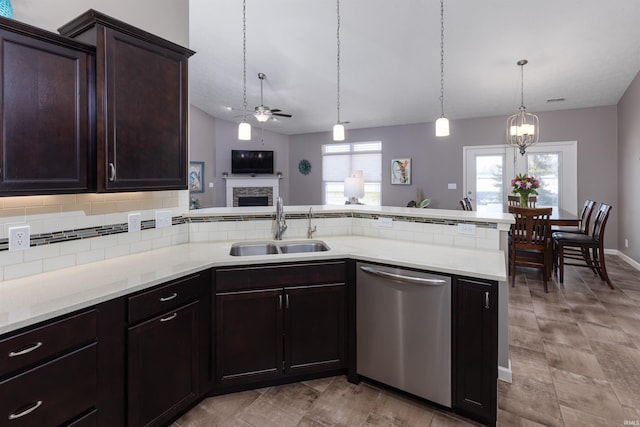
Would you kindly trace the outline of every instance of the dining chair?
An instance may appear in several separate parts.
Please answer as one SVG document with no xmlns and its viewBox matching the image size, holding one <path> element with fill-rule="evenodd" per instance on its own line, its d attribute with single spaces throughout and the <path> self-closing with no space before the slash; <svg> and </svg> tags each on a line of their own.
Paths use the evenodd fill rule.
<svg viewBox="0 0 640 427">
<path fill-rule="evenodd" d="M 614 289 L 606 269 L 604 251 L 604 233 L 606 224 L 612 207 L 606 203 L 601 203 L 595 217 L 593 229 L 591 234 L 587 234 L 560 232 L 556 232 L 552 234 L 554 248 L 554 252 L 557 257 L 557 267 L 559 282 L 563 283 L 565 265 L 570 265 L 584 267 L 588 267 L 604 281 L 608 284 L 609 288 Z M 577 261 L 582 261 L 580 263 L 574 262 L 566 262 L 565 259 Z"/>
<path fill-rule="evenodd" d="M 473 211 L 473 207 L 472 206 L 469 198 L 467 197 L 465 197 L 463 198 L 464 204 L 466 208 L 465 210 L 469 211 Z"/>
<path fill-rule="evenodd" d="M 585 234 L 589 234 L 589 227 L 591 218 L 596 202 L 592 200 L 587 199 L 584 204 L 583 209 L 580 216 L 580 222 L 578 226 L 551 226 L 552 232 L 563 232 Z"/>
<path fill-rule="evenodd" d="M 509 238 L 509 268 L 512 286 L 515 286 L 516 266 L 522 266 L 542 269 L 544 289 L 548 293 L 548 281 L 551 277 L 552 267 L 552 249 L 549 217 L 552 212 L 552 208 L 526 208 L 511 206 L 508 211 L 514 215 L 515 222 L 511 227 Z"/>
<path fill-rule="evenodd" d="M 508 206 L 514 206 L 519 207 L 520 205 L 520 196 L 518 195 L 508 195 Z M 535 208 L 536 206 L 537 200 L 537 196 L 529 196 L 528 201 L 528 207 L 531 208 Z"/>
</svg>

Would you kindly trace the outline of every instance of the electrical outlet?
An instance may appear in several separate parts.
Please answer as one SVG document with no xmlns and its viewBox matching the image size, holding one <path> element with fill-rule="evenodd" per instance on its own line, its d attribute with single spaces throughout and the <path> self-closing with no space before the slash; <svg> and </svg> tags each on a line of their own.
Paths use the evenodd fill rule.
<svg viewBox="0 0 640 427">
<path fill-rule="evenodd" d="M 473 235 L 475 235 L 476 231 L 476 225 L 474 224 L 463 223 L 459 223 L 457 229 L 458 234 Z"/>
<path fill-rule="evenodd" d="M 155 227 L 158 228 L 170 227 L 172 224 L 172 212 L 169 210 L 164 210 L 162 211 L 156 211 L 155 214 Z"/>
<path fill-rule="evenodd" d="M 9 240 L 9 251 L 16 251 L 25 250 L 29 248 L 30 244 L 30 226 L 26 226 L 12 227 L 8 228 Z"/>
<path fill-rule="evenodd" d="M 133 232 L 137 232 L 141 231 L 141 214 L 139 213 L 130 213 L 132 214 L 128 214 L 128 231 L 129 233 Z"/>
<path fill-rule="evenodd" d="M 625 248 L 628 248 L 629 247 L 628 240 L 629 239 L 625 239 L 624 242 Z"/>
<path fill-rule="evenodd" d="M 377 221 L 379 227 L 385 227 L 389 228 L 393 227 L 393 220 L 392 218 L 384 217 L 379 217 Z"/>
</svg>

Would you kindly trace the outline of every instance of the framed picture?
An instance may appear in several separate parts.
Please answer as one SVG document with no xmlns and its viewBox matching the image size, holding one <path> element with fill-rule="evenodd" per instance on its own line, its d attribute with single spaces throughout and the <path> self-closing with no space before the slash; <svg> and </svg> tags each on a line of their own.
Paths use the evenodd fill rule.
<svg viewBox="0 0 640 427">
<path fill-rule="evenodd" d="M 391 184 L 403 184 L 407 185 L 411 184 L 411 158 L 403 158 L 401 159 L 393 159 L 391 166 Z"/>
<path fill-rule="evenodd" d="M 188 184 L 189 191 L 192 193 L 204 193 L 203 179 L 204 181 L 204 162 L 200 161 L 191 161 L 189 169 Z"/>
</svg>

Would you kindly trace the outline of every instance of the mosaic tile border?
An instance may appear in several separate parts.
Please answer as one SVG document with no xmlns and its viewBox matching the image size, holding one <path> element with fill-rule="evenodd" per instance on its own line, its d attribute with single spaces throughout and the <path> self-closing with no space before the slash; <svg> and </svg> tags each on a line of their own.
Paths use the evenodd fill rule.
<svg viewBox="0 0 640 427">
<path fill-rule="evenodd" d="M 97 237 L 126 233 L 128 229 L 127 223 L 121 223 L 104 226 L 92 227 L 31 235 L 30 247 L 34 247 Z M 497 229 L 497 223 L 418 217 L 395 215 L 383 215 L 353 212 L 335 213 L 317 213 L 312 213 L 314 219 L 349 218 L 369 219 L 392 218 L 394 221 L 455 226 L 462 223 L 474 223 L 478 228 Z M 206 216 L 178 216 L 172 218 L 172 225 L 178 225 L 188 223 L 231 222 L 240 222 L 262 220 L 272 221 L 276 218 L 274 213 L 266 214 L 236 215 Z M 155 228 L 155 220 L 147 220 L 141 222 L 141 230 L 147 230 Z M 286 214 L 286 219 L 308 219 L 308 214 L 304 213 Z M 8 250 L 8 238 L 0 239 L 0 252 Z"/>
</svg>

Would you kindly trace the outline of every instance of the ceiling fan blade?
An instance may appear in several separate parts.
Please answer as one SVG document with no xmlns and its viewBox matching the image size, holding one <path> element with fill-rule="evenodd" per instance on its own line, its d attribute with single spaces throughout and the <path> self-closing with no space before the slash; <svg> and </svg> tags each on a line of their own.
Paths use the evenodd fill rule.
<svg viewBox="0 0 640 427">
<path fill-rule="evenodd" d="M 292 115 L 291 114 L 279 113 L 273 113 L 274 110 L 270 110 L 272 111 L 272 115 L 274 116 L 287 117 L 292 117 Z"/>
<path fill-rule="evenodd" d="M 281 110 L 279 109 L 271 109 L 270 111 L 273 113 L 277 112 L 281 112 Z"/>
</svg>

